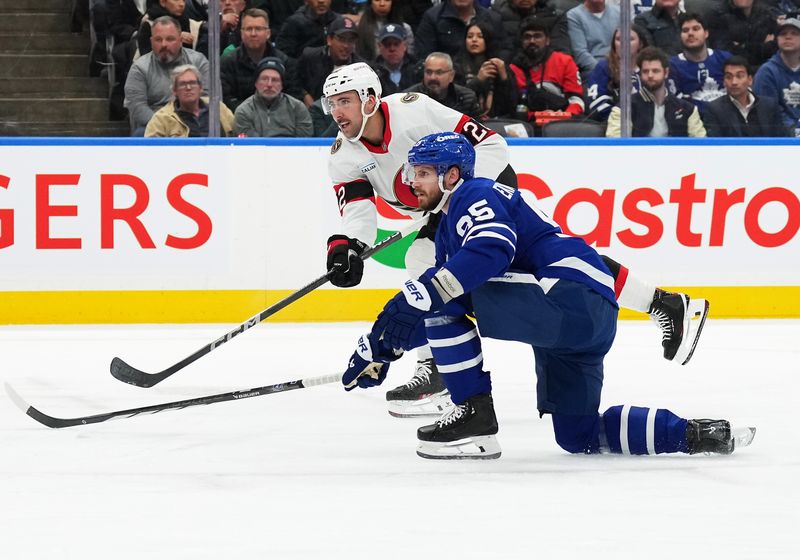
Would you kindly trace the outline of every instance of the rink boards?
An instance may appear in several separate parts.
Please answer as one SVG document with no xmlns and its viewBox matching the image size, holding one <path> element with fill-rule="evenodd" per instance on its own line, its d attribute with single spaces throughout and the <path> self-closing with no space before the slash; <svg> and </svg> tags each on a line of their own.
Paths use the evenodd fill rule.
<svg viewBox="0 0 800 560">
<path fill-rule="evenodd" d="M 104 140 L 0 139 L 0 323 L 75 323 L 240 322 L 315 279 L 324 272 L 325 240 L 338 229 L 339 212 L 327 173 L 329 140 Z M 800 181 L 794 168 L 800 146 L 794 139 L 730 143 L 723 140 L 535 140 L 511 141 L 510 154 L 522 190 L 569 233 L 583 236 L 594 246 L 660 286 L 675 287 L 711 300 L 713 317 L 800 317 Z M 401 264 L 406 244 L 397 244 L 367 263 L 364 283 L 354 290 L 319 289 L 274 316 L 279 321 L 338 321 L 371 319 L 406 276 Z M 407 224 L 409 219 L 383 203 L 379 205 L 379 232 L 385 236 Z"/>
</svg>

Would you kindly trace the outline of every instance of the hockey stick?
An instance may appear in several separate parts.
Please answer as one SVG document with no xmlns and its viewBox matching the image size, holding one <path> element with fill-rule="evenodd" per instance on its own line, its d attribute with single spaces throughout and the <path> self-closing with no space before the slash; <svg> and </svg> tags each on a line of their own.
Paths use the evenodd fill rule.
<svg viewBox="0 0 800 560">
<path fill-rule="evenodd" d="M 342 374 L 334 374 L 317 377 L 313 377 L 244 390 L 228 392 L 166 403 L 73 418 L 59 418 L 48 415 L 25 402 L 13 388 L 6 381 L 5 389 L 12 401 L 29 416 L 38 422 L 50 428 L 60 428 L 97 423 L 118 418 L 128 418 L 142 414 L 152 414 L 168 410 L 178 410 L 194 406 L 207 405 L 226 401 L 247 399 L 253 397 L 277 393 L 341 381 Z"/>
<path fill-rule="evenodd" d="M 160 372 L 153 374 L 134 368 L 118 357 L 113 358 L 110 367 L 112 376 L 123 382 L 140 387 L 149 388 L 162 381 L 230 340 L 234 337 L 259 323 L 328 282 L 329 278 L 327 273 L 307 285 L 249 319 L 218 339 L 204 346 L 184 359 Z M 417 230 L 423 224 L 418 220 L 369 248 L 361 256 L 363 261 Z"/>
</svg>

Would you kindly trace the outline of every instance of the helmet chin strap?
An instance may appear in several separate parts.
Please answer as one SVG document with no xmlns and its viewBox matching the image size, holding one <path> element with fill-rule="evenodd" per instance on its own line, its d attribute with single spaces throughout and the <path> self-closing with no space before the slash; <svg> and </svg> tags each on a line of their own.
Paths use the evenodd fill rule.
<svg viewBox="0 0 800 560">
<path fill-rule="evenodd" d="M 349 142 L 354 143 L 358 142 L 361 138 L 365 129 L 369 117 L 370 117 L 376 113 L 379 107 L 378 99 L 376 98 L 375 108 L 368 114 L 365 112 L 366 101 L 362 101 L 361 106 L 362 124 L 360 128 L 359 133 L 353 138 L 345 137 Z"/>
<path fill-rule="evenodd" d="M 438 184 L 439 188 L 442 193 L 442 196 L 439 202 L 434 209 L 430 210 L 431 214 L 440 212 L 447 202 L 452 193 L 463 183 L 463 179 L 459 179 L 459 181 L 455 184 L 451 190 L 447 190 L 444 185 L 444 176 L 440 175 L 438 179 Z"/>
</svg>

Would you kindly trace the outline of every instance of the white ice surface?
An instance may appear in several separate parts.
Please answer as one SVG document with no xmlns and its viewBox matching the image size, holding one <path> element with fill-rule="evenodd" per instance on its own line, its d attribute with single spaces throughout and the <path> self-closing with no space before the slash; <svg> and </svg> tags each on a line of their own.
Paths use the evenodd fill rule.
<svg viewBox="0 0 800 560">
<path fill-rule="evenodd" d="M 384 387 L 348 393 L 333 385 L 61 430 L 46 429 L 23 414 L 4 393 L 0 400 L 0 559 L 269 559 L 585 558 L 589 560 L 636 558 L 800 559 L 800 430 L 796 413 L 800 391 L 800 321 L 709 321 L 693 361 L 684 368 L 661 359 L 657 329 L 649 322 L 621 322 L 616 344 L 607 361 L 603 405 L 626 404 L 666 407 L 685 417 L 724 417 L 759 429 L 753 445 L 730 456 L 569 456 L 554 444 L 550 420 L 536 417 L 532 351 L 521 344 L 485 342 L 484 354 L 493 378 L 503 457 L 495 461 L 425 461 L 415 455 L 417 420 L 392 418 L 385 412 Z M 116 354 L 142 370 L 159 371 L 229 330 L 229 325 L 191 326 L 0 327 L 0 372 L 29 403 L 54 416 L 78 416 L 270 384 L 340 371 L 366 324 L 297 325 L 261 324 L 150 390 L 124 385 L 110 376 L 107 365 Z M 393 366 L 385 386 L 389 388 L 409 378 L 414 360 L 408 356 Z"/>
</svg>

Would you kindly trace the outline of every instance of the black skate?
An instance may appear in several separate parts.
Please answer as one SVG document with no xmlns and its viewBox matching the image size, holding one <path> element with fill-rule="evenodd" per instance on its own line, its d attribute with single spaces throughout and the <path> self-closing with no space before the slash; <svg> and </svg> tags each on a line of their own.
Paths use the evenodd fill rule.
<svg viewBox="0 0 800 560">
<path fill-rule="evenodd" d="M 501 456 L 501 450 L 495 436 L 499 432 L 491 394 L 473 396 L 461 405 L 454 405 L 453 409 L 444 414 L 436 423 L 419 428 L 417 433 L 419 442 L 417 453 L 420 457 L 431 459 L 495 459 Z"/>
<path fill-rule="evenodd" d="M 448 392 L 433 360 L 429 358 L 417 362 L 415 374 L 406 384 L 399 386 L 387 392 L 386 397 L 389 413 L 396 417 L 412 417 L 433 415 L 439 416 L 452 405 Z"/>
<path fill-rule="evenodd" d="M 686 435 L 688 450 L 689 454 L 704 453 L 709 454 L 714 453 L 727 455 L 733 453 L 735 448 L 749 446 L 755 437 L 756 428 L 750 427 L 739 429 L 732 429 L 729 421 L 724 420 L 697 419 L 688 421 Z"/>
<path fill-rule="evenodd" d="M 668 292 L 657 288 L 649 313 L 652 319 L 657 322 L 662 332 L 662 344 L 664 351 L 664 358 L 685 365 L 692 357 L 709 311 L 709 302 L 704 299 L 691 300 L 686 294 Z"/>
</svg>

